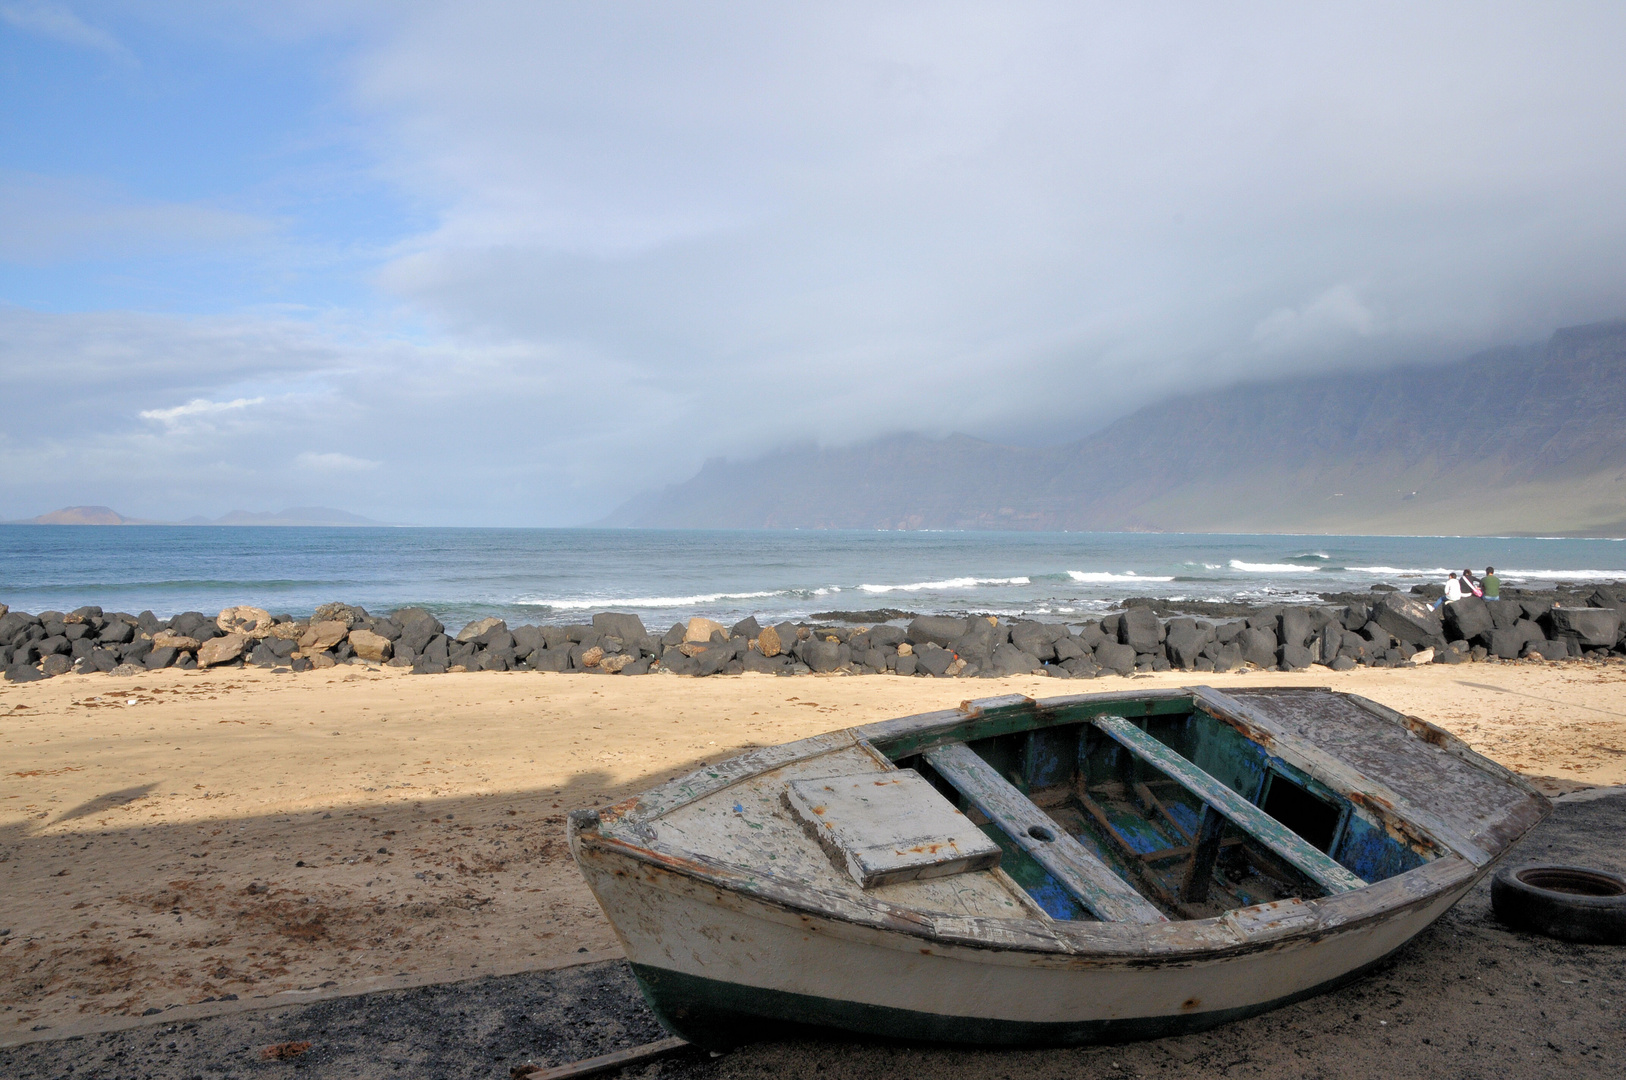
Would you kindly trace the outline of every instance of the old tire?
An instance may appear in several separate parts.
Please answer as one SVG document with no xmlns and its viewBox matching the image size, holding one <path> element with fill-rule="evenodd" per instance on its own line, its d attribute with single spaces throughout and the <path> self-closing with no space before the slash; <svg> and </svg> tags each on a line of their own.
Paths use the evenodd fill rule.
<svg viewBox="0 0 1626 1080">
<path fill-rule="evenodd" d="M 1626 878 L 1605 871 L 1584 867 L 1528 865 L 1520 867 L 1503 867 L 1494 877 L 1490 891 L 1495 918 L 1508 926 L 1575 943 L 1626 945 Z"/>
</svg>

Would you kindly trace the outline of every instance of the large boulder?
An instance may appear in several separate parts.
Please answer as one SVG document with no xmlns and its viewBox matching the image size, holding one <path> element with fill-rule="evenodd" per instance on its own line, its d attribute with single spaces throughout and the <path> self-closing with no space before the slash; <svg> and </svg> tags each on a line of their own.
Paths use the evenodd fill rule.
<svg viewBox="0 0 1626 1080">
<path fill-rule="evenodd" d="M 1241 660 L 1261 668 L 1274 667 L 1278 661 L 1277 655 L 1279 646 L 1276 636 L 1264 627 L 1247 627 L 1234 641 L 1241 649 Z"/>
<path fill-rule="evenodd" d="M 228 633 L 220 637 L 211 639 L 201 644 L 197 651 L 197 659 L 199 667 L 206 668 L 230 662 L 239 659 L 250 640 L 248 635 L 240 633 Z"/>
<path fill-rule="evenodd" d="M 992 651 L 991 660 L 992 672 L 1001 677 L 1029 673 L 1043 666 L 1039 658 L 1011 643 L 998 644 Z"/>
<path fill-rule="evenodd" d="M 120 620 L 114 619 L 107 622 L 97 636 L 100 643 L 104 645 L 127 643 L 134 639 L 136 628 L 133 624 Z"/>
<path fill-rule="evenodd" d="M 1178 625 L 1171 625 L 1166 638 L 1165 645 L 1170 663 L 1176 667 L 1187 670 L 1195 669 L 1196 662 L 1209 640 L 1209 634 L 1193 625 L 1187 625 L 1188 620 Z"/>
<path fill-rule="evenodd" d="M 474 640 L 494 629 L 500 628 L 506 631 L 506 622 L 494 616 L 468 623 L 457 634 L 455 640 L 459 642 L 469 642 Z"/>
<path fill-rule="evenodd" d="M 884 648 L 894 648 L 905 641 L 906 635 L 905 628 L 890 624 L 878 624 L 870 629 L 869 634 L 870 641 L 873 646 Z"/>
<path fill-rule="evenodd" d="M 1128 675 L 1134 672 L 1136 653 L 1133 646 L 1110 641 L 1104 641 L 1094 649 L 1093 658 L 1097 666 L 1102 670 L 1120 675 Z"/>
<path fill-rule="evenodd" d="M 1594 607 L 1580 608 L 1556 606 L 1551 611 L 1549 617 L 1555 636 L 1573 645 L 1578 644 L 1585 649 L 1613 648 L 1619 636 L 1621 625 L 1621 615 L 1613 607 Z"/>
<path fill-rule="evenodd" d="M 833 672 L 850 660 L 850 652 L 847 646 L 838 642 L 829 641 L 814 637 L 799 644 L 798 651 L 801 660 L 815 673 Z"/>
<path fill-rule="evenodd" d="M 906 640 L 915 645 L 930 643 L 945 648 L 966 633 L 970 627 L 971 620 L 946 616 L 920 616 L 911 621 L 906 632 Z"/>
<path fill-rule="evenodd" d="M 1046 661 L 1056 659 L 1053 635 L 1045 625 L 1035 622 L 1021 622 L 1011 627 L 1010 634 L 1011 644 L 1021 651 L 1042 661 Z"/>
<path fill-rule="evenodd" d="M 252 637 L 261 637 L 273 624 L 273 618 L 267 610 L 245 605 L 226 608 L 219 613 L 216 620 L 216 625 L 227 634 L 242 634 Z"/>
<path fill-rule="evenodd" d="M 762 629 L 759 633 L 757 639 L 757 654 L 765 658 L 774 658 L 779 656 L 784 650 L 779 632 L 775 627 L 771 626 Z"/>
<path fill-rule="evenodd" d="M 634 642 L 641 642 L 649 635 L 640 617 L 633 613 L 602 612 L 593 615 L 592 624 L 602 635 L 616 638 L 625 643 Z"/>
<path fill-rule="evenodd" d="M 1469 640 L 1488 635 L 1495 629 L 1495 621 L 1487 604 L 1483 599 L 1470 595 L 1455 602 L 1445 605 L 1443 625 L 1448 637 L 1452 640 Z"/>
<path fill-rule="evenodd" d="M 5 677 L 9 682 L 20 683 L 44 680 L 49 677 L 38 668 L 31 665 L 18 663 L 5 668 Z"/>
<path fill-rule="evenodd" d="M 1515 659 L 1521 656 L 1529 643 L 1545 641 L 1545 634 L 1535 623 L 1528 620 L 1521 619 L 1511 627 L 1494 629 L 1490 637 L 1489 652 L 1502 659 Z"/>
<path fill-rule="evenodd" d="M 955 660 L 955 655 L 947 649 L 926 641 L 913 654 L 917 669 L 935 677 L 943 677 Z"/>
<path fill-rule="evenodd" d="M 1387 593 L 1373 608 L 1372 619 L 1400 641 L 1419 647 L 1444 647 L 1445 641 L 1441 619 L 1421 600 L 1404 592 Z"/>
<path fill-rule="evenodd" d="M 726 641 L 727 635 L 727 628 L 720 623 L 713 620 L 697 616 L 689 620 L 685 629 L 684 641 L 704 643 L 712 640 L 714 634 L 721 634 Z"/>
<path fill-rule="evenodd" d="M 429 641 L 444 632 L 444 626 L 432 616 L 426 614 L 403 624 L 401 636 L 396 639 L 397 647 L 409 650 L 415 654 L 422 654 Z"/>
<path fill-rule="evenodd" d="M 754 616 L 748 616 L 733 625 L 728 632 L 730 638 L 742 637 L 748 640 L 756 638 L 760 635 L 761 627 Z"/>
<path fill-rule="evenodd" d="M 349 631 L 348 624 L 341 620 L 328 620 L 320 622 L 313 622 L 300 638 L 298 643 L 301 651 L 307 654 L 328 650 L 344 640 Z"/>
<path fill-rule="evenodd" d="M 1311 614 L 1307 609 L 1297 606 L 1285 608 L 1279 617 L 1278 635 L 1282 646 L 1302 647 L 1306 645 L 1313 631 Z"/>
<path fill-rule="evenodd" d="M 1163 637 L 1161 624 L 1151 608 L 1138 606 L 1127 609 L 1120 618 L 1118 634 L 1120 643 L 1130 646 L 1138 653 L 1144 654 L 1157 652 Z"/>
<path fill-rule="evenodd" d="M 368 616 L 364 608 L 337 602 L 319 605 L 312 614 L 312 622 L 327 621 L 345 621 L 347 630 L 357 625 Z"/>
<path fill-rule="evenodd" d="M 365 660 L 381 663 L 390 659 L 393 655 L 392 642 L 386 637 L 370 630 L 356 629 L 349 633 L 349 642 L 355 655 Z"/>
<path fill-rule="evenodd" d="M 1284 644 L 1279 651 L 1279 667 L 1285 671 L 1295 671 L 1308 669 L 1316 659 L 1310 649 L 1302 645 Z"/>
<path fill-rule="evenodd" d="M 1524 617 L 1523 606 L 1514 600 L 1482 600 L 1487 611 L 1491 616 L 1494 629 L 1503 629 L 1508 628 Z"/>
</svg>

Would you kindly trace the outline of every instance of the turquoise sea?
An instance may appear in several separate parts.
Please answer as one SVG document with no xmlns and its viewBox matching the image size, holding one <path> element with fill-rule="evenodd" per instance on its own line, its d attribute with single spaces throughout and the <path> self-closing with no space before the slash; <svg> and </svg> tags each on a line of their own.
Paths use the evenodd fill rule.
<svg viewBox="0 0 1626 1080">
<path fill-rule="evenodd" d="M 87 604 L 166 617 L 183 610 L 215 611 L 240 602 L 301 616 L 330 599 L 359 604 L 375 612 L 421 604 L 450 625 L 493 614 L 517 623 L 570 622 L 600 610 L 637 611 L 654 628 L 700 613 L 727 622 L 751 613 L 781 619 L 826 611 L 889 608 L 926 613 L 967 611 L 1052 618 L 1103 610 L 1129 595 L 1250 600 L 1307 600 L 1322 592 L 1442 579 L 1449 568 L 1496 566 L 1509 584 L 1548 585 L 1561 580 L 1626 580 L 1626 541 L 1579 539 L 1091 533 L 707 531 L 543 529 L 0 526 L 0 602 L 25 611 L 68 610 Z"/>
</svg>

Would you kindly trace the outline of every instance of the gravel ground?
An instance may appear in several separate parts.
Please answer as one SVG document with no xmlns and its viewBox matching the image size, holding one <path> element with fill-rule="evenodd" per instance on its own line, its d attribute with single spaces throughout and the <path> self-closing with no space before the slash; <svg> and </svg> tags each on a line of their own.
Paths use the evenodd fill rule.
<svg viewBox="0 0 1626 1080">
<path fill-rule="evenodd" d="M 1626 1075 L 1626 949 L 1580 946 L 1505 931 L 1490 917 L 1488 880 L 1386 966 L 1340 991 L 1203 1034 L 1116 1046 L 1052 1051 L 965 1051 L 843 1041 L 786 1042 L 751 1045 L 717 1059 L 693 1048 L 622 1074 L 626 1076 L 694 1079 L 934 1076 L 934 1080 L 1078 1077 L 1484 1078 L 1611 1077 Z M 523 1063 L 557 1064 L 662 1038 L 623 963 L 611 963 L 403 990 L 0 1049 L 0 1075 L 25 1080 L 69 1077 L 148 1078 L 297 1077 L 501 1078 Z M 1615 869 L 1626 867 L 1620 837 L 1626 830 L 1626 796 L 1564 803 L 1511 857 L 1521 861 L 1573 862 Z M 308 1041 L 309 1050 L 285 1060 L 262 1060 L 266 1046 Z"/>
</svg>

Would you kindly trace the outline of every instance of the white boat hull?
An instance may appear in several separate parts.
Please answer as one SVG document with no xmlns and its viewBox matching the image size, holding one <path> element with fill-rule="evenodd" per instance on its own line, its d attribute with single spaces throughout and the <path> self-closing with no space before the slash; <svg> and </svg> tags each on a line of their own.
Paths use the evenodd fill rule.
<svg viewBox="0 0 1626 1080">
<path fill-rule="evenodd" d="M 616 912 L 615 928 L 649 1002 L 667 1027 L 700 1045 L 731 1046 L 780 1025 L 832 1027 L 863 1034 L 923 1041 L 1005 1045 L 1062 1045 L 1152 1037 L 1207 1028 L 1323 991 L 1388 956 L 1444 913 L 1481 875 L 1461 876 L 1450 887 L 1330 930 L 1320 925 L 1194 956 L 1179 950 L 1162 957 L 982 948 L 932 942 L 918 935 L 863 926 L 716 888 L 679 872 L 591 846 L 577 851 L 585 876 L 604 910 Z"/>
</svg>

